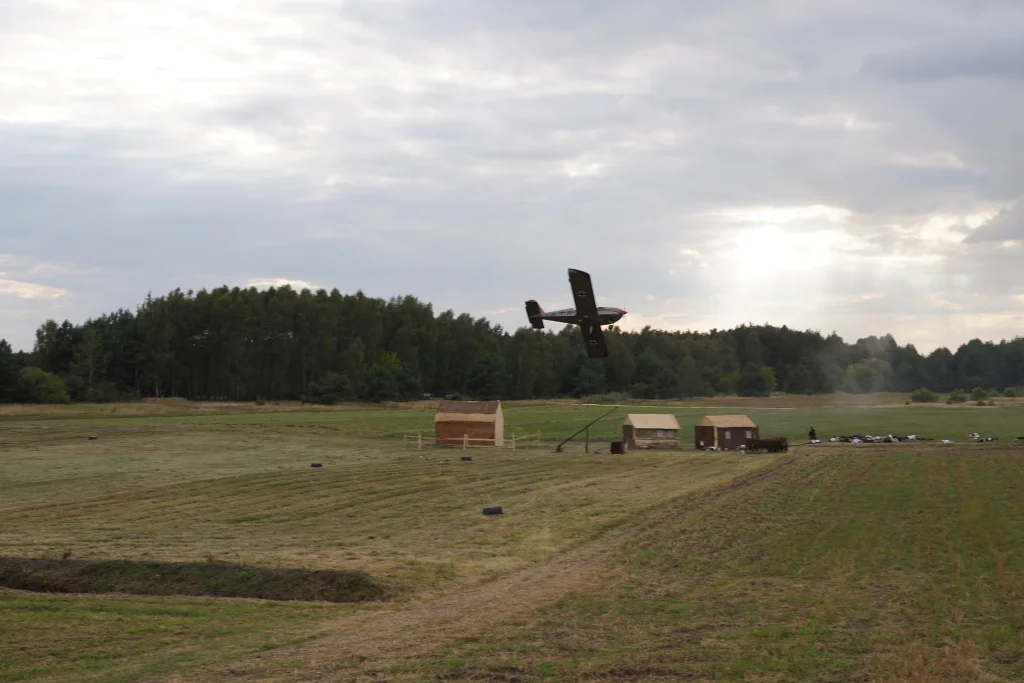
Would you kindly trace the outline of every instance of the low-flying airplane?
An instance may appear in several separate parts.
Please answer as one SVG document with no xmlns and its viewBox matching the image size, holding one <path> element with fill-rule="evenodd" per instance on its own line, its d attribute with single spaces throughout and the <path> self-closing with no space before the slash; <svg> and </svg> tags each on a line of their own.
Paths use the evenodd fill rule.
<svg viewBox="0 0 1024 683">
<path fill-rule="evenodd" d="M 533 328 L 543 329 L 545 320 L 580 326 L 589 358 L 605 358 L 608 354 L 601 326 L 616 323 L 627 311 L 617 308 L 597 306 L 589 273 L 575 269 L 569 269 L 568 274 L 576 308 L 545 312 L 535 300 L 526 301 L 526 311 Z"/>
</svg>

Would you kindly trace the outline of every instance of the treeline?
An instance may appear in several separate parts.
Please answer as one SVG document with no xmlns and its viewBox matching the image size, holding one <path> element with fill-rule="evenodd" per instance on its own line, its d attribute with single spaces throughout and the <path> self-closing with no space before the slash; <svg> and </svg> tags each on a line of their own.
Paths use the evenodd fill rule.
<svg viewBox="0 0 1024 683">
<path fill-rule="evenodd" d="M 703 333 L 607 329 L 608 359 L 587 359 L 578 327 L 543 332 L 526 327 L 510 332 L 481 318 L 446 311 L 435 315 L 431 305 L 409 296 L 386 300 L 336 291 L 296 291 L 287 286 L 263 290 L 226 287 L 147 298 L 135 312 L 121 310 L 78 324 L 48 320 L 37 330 L 33 351 L 15 354 L 8 343 L 0 341 L 0 402 L 110 401 L 146 397 L 243 400 L 372 401 L 413 399 L 428 394 L 489 398 L 523 399 L 623 392 L 639 398 L 678 398 L 734 394 L 756 396 L 778 391 L 797 393 L 912 391 L 923 387 L 942 392 L 979 387 L 995 390 L 1024 385 L 1024 338 L 995 343 L 972 340 L 953 353 L 944 347 L 924 356 L 911 345 L 900 346 L 891 336 L 864 338 L 850 345 L 837 336 L 770 326 L 747 326 Z"/>
</svg>

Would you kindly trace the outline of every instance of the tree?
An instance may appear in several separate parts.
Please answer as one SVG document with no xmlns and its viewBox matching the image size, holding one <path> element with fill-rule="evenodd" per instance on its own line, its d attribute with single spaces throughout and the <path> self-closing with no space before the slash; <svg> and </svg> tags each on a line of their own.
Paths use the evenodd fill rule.
<svg viewBox="0 0 1024 683">
<path fill-rule="evenodd" d="M 308 398 L 310 402 L 330 405 L 353 399 L 355 395 L 354 387 L 350 378 L 344 374 L 333 372 L 327 372 L 319 381 L 310 383 L 308 391 Z"/>
<path fill-rule="evenodd" d="M 787 375 L 784 386 L 784 392 L 791 394 L 807 394 L 812 393 L 813 387 L 813 378 L 810 372 L 804 364 L 801 363 L 791 367 Z"/>
<path fill-rule="evenodd" d="M 580 396 L 585 396 L 599 394 L 606 392 L 608 388 L 605 378 L 604 373 L 590 366 L 583 366 L 580 371 L 579 378 L 579 385 L 575 395 Z"/>
<path fill-rule="evenodd" d="M 473 397 L 479 400 L 491 400 L 503 397 L 507 380 L 504 360 L 501 355 L 493 353 L 480 356 L 471 367 L 466 382 L 466 391 Z"/>
<path fill-rule="evenodd" d="M 764 348 L 760 341 L 760 337 L 757 331 L 753 330 L 747 335 L 744 347 L 743 360 L 746 364 L 751 364 L 755 366 L 761 366 L 764 362 Z"/>
<path fill-rule="evenodd" d="M 632 383 L 637 364 L 630 349 L 625 340 L 625 336 L 617 330 L 610 330 L 606 335 L 606 343 L 608 350 L 608 356 L 605 360 L 605 372 L 609 387 L 614 391 L 623 391 Z"/>
<path fill-rule="evenodd" d="M 359 396 L 365 401 L 377 403 L 399 399 L 399 390 L 396 379 L 389 369 L 379 364 L 374 364 L 365 374 Z"/>
<path fill-rule="evenodd" d="M 30 366 L 23 368 L 21 375 L 21 392 L 27 402 L 38 403 L 69 403 L 70 398 L 65 388 L 63 380 L 56 374 L 47 372 L 37 367 Z"/>
<path fill-rule="evenodd" d="M 679 380 L 676 374 L 668 367 L 663 367 L 655 377 L 652 388 L 654 393 L 657 398 L 666 399 L 679 397 Z"/>
<path fill-rule="evenodd" d="M 403 367 L 395 378 L 399 397 L 402 400 L 408 400 L 420 398 L 423 393 L 422 386 L 417 376 L 408 369 Z"/>
<path fill-rule="evenodd" d="M 944 393 L 958 386 L 1003 390 L 1024 385 L 1024 337 L 997 343 L 973 340 L 952 351 L 940 348 L 924 357 L 911 345 L 899 346 L 890 335 L 863 338 L 850 345 L 837 335 L 765 325 L 703 332 L 668 332 L 650 328 L 633 333 L 610 327 L 607 331 L 608 359 L 590 361 L 576 327 L 545 331 L 522 327 L 511 334 L 484 319 L 447 310 L 436 314 L 430 305 L 408 295 L 385 300 L 357 293 L 224 286 L 196 292 L 176 289 L 162 296 L 148 295 L 135 311 L 121 310 L 77 324 L 47 320 L 37 330 L 31 357 L 0 346 L 0 401 L 20 394 L 22 368 L 30 364 L 63 380 L 65 392 L 74 400 L 111 400 L 120 395 L 252 400 L 256 398 L 287 400 L 313 395 L 331 373 L 348 378 L 353 396 L 391 400 L 413 397 L 425 391 L 523 399 L 575 395 L 582 392 L 627 391 L 637 397 L 696 396 L 712 393 L 766 395 L 779 385 L 789 393 L 906 391 L 925 386 Z M 349 391 L 341 381 L 330 380 L 324 394 L 339 395 Z"/>
<path fill-rule="evenodd" d="M 696 397 L 706 394 L 706 388 L 698 370 L 696 362 L 692 355 L 687 353 L 679 363 L 679 369 L 677 373 L 679 393 L 682 397 Z"/>
<path fill-rule="evenodd" d="M 103 341 L 100 333 L 93 327 L 86 327 L 82 333 L 81 338 L 75 348 L 73 359 L 70 369 L 70 373 L 81 377 L 87 390 L 91 390 L 97 377 L 105 372 L 107 358 L 103 351 Z"/>
<path fill-rule="evenodd" d="M 766 375 L 761 368 L 749 362 L 743 369 L 740 375 L 737 385 L 737 392 L 739 396 L 760 397 L 769 396 L 769 390 Z"/>
<path fill-rule="evenodd" d="M 15 400 L 18 394 L 20 374 L 20 370 L 16 358 L 10 345 L 6 340 L 0 339 L 0 402 L 10 402 Z"/>
<path fill-rule="evenodd" d="M 365 348 L 361 339 L 357 337 L 348 346 L 341 360 L 340 367 L 340 372 L 350 378 L 354 385 L 360 384 L 366 371 Z"/>
<path fill-rule="evenodd" d="M 636 363 L 634 377 L 635 381 L 642 383 L 653 385 L 657 376 L 665 367 L 665 362 L 657 352 L 652 348 L 648 347 L 638 357 Z"/>
</svg>

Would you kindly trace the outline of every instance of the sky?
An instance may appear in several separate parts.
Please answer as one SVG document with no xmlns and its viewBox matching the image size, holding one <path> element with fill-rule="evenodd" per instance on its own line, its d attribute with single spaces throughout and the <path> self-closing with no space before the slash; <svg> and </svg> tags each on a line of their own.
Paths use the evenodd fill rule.
<svg viewBox="0 0 1024 683">
<path fill-rule="evenodd" d="M 924 352 L 969 341 L 1012 339 L 1024 330 L 1024 135 L 1024 4 L 1016 0 L 718 0 L 343 0 L 6 0 L 0 4 L 0 338 L 29 351 L 37 327 L 48 318 L 78 322 L 120 308 L 134 309 L 149 292 L 283 283 L 384 297 L 412 294 L 435 308 L 486 317 L 510 330 L 526 324 L 523 302 L 534 297 L 548 310 L 572 305 L 566 269 L 590 271 L 599 304 L 627 309 L 621 327 L 705 330 L 763 323 L 838 333 L 848 341 L 889 333 Z"/>
</svg>

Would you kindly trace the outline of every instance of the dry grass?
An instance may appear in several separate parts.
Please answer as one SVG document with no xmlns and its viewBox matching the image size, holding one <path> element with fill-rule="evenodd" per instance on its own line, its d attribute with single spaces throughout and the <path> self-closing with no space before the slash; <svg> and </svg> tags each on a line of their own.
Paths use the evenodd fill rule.
<svg viewBox="0 0 1024 683">
<path fill-rule="evenodd" d="M 151 429 L 106 433 L 99 441 L 71 440 L 61 431 L 25 445 L 5 457 L 5 494 L 0 505 L 0 552 L 6 555 L 96 557 L 181 561 L 214 558 L 241 563 L 316 568 L 356 568 L 403 586 L 454 578 L 470 580 L 540 560 L 679 492 L 728 477 L 755 466 L 756 460 L 736 456 L 650 452 L 626 458 L 569 453 L 557 456 L 545 450 L 497 451 L 471 450 L 473 462 L 461 462 L 459 450 L 406 450 L 390 442 L 354 441 L 312 429 L 299 435 L 219 429 Z M 506 513 L 497 519 L 481 516 L 482 507 L 502 504 Z"/>
<path fill-rule="evenodd" d="M 163 680 L 296 680 L 296 671 L 309 680 L 864 680 L 1008 680 L 1024 678 L 1023 589 L 1024 453 L 1006 444 L 803 447 L 782 458 L 690 452 L 640 452 L 618 457 L 571 452 L 471 450 L 472 463 L 459 462 L 462 450 L 406 450 L 389 436 L 430 420 L 430 410 L 350 410 L 0 422 L 0 554 L 175 560 L 218 559 L 256 564 L 363 570 L 400 592 L 389 604 L 273 607 L 278 603 L 167 600 L 168 615 L 151 598 L 59 598 L 0 591 L 0 630 L 19 634 L 0 643 L 0 677 L 6 680 L 99 680 L 148 674 Z M 1005 436 L 1018 428 L 1019 410 L 864 409 L 764 411 L 769 430 L 792 433 L 812 419 L 822 433 L 906 427 L 966 432 L 969 425 Z M 531 405 L 506 410 L 507 430 L 567 432 L 597 408 Z M 483 517 L 483 506 L 503 505 L 503 517 Z"/>
<path fill-rule="evenodd" d="M 973 456 L 926 446 L 909 453 L 836 448 L 787 458 L 773 472 L 750 475 L 728 487 L 692 496 L 673 515 L 636 529 L 636 534 L 605 567 L 603 583 L 582 590 L 520 622 L 436 650 L 432 657 L 394 662 L 390 680 L 417 680 L 424 675 L 452 680 L 654 680 L 975 681 L 1020 680 L 1024 675 L 1024 632 L 1020 628 L 1024 590 L 1024 510 L 1019 497 L 1024 485 L 1024 456 L 1019 448 L 994 447 L 976 451 Z"/>
<path fill-rule="evenodd" d="M 79 421 L 11 422 L 1 427 L 3 477 L 0 481 L 0 551 L 1 555 L 182 561 L 210 559 L 271 566 L 364 570 L 399 595 L 393 604 L 332 605 L 325 609 L 277 611 L 268 602 L 242 609 L 236 600 L 213 600 L 200 604 L 167 597 L 168 615 L 155 610 L 152 599 L 36 596 L 1 590 L 0 631 L 15 627 L 34 638 L 0 642 L 1 679 L 89 681 L 94 677 L 186 670 L 322 633 L 348 631 L 362 620 L 381 618 L 379 634 L 405 629 L 406 617 L 386 615 L 431 604 L 423 625 L 442 619 L 464 628 L 479 618 L 503 619 L 513 601 L 527 612 L 579 585 L 586 569 L 601 556 L 590 542 L 642 512 L 684 493 L 758 467 L 768 460 L 735 455 L 656 452 L 618 456 L 583 454 L 578 448 L 557 456 L 548 450 L 470 451 L 472 462 L 460 462 L 461 450 L 405 450 L 396 441 L 348 437 L 340 428 L 365 429 L 358 419 L 329 430 L 285 425 L 307 423 L 307 418 L 289 412 L 286 423 L 252 425 L 221 421 L 148 419 Z M 54 629 L 53 619 L 86 622 L 96 613 L 96 628 Z M 140 631 L 156 633 L 145 648 L 129 635 Z M 503 517 L 483 517 L 483 506 L 503 505 Z M 258 623 L 268 627 L 266 642 L 258 637 Z M 84 656 L 60 658 L 71 647 Z M 207 632 L 223 624 L 216 638 Z M 564 555 L 576 547 L 583 555 Z M 465 603 L 466 591 L 478 597 Z"/>
</svg>

